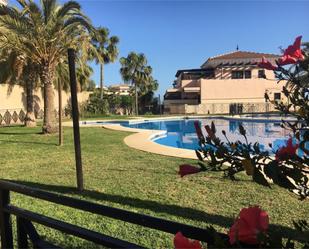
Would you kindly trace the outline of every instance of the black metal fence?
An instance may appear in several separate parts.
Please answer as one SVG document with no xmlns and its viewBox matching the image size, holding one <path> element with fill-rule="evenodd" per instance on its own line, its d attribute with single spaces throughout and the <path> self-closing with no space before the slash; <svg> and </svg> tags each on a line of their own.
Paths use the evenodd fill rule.
<svg viewBox="0 0 309 249">
<path fill-rule="evenodd" d="M 14 248 L 12 220 L 12 215 L 16 215 L 17 243 L 18 248 L 28 248 L 30 241 L 34 248 L 61 248 L 48 242 L 43 240 L 37 232 L 33 223 L 34 222 L 59 231 L 111 248 L 142 248 L 144 247 L 120 239 L 109 236 L 49 217 L 15 206 L 10 203 L 10 193 L 14 192 L 65 206 L 96 214 L 153 229 L 166 232 L 171 234 L 175 234 L 180 231 L 187 237 L 205 242 L 209 244 L 214 244 L 214 239 L 211 233 L 207 230 L 179 223 L 119 209 L 93 203 L 68 197 L 53 193 L 48 192 L 22 185 L 13 182 L 0 180 L 0 218 L 1 240 L 1 249 Z M 228 238 L 225 234 L 218 234 L 225 240 Z"/>
</svg>

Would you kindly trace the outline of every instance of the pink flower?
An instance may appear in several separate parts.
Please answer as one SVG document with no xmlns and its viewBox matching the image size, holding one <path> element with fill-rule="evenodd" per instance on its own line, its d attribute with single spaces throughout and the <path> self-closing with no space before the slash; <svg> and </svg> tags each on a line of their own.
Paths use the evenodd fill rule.
<svg viewBox="0 0 309 249">
<path fill-rule="evenodd" d="M 292 138 L 290 137 L 287 142 L 286 145 L 286 146 L 281 147 L 276 153 L 276 157 L 275 155 L 276 160 L 281 161 L 286 160 L 290 158 L 295 156 L 296 154 L 296 152 L 299 146 L 298 144 L 294 145 L 293 144 Z"/>
<path fill-rule="evenodd" d="M 189 239 L 183 236 L 181 232 L 179 232 L 175 235 L 174 240 L 174 248 L 177 249 L 202 249 L 201 243 L 199 241 L 195 240 L 190 241 Z"/>
<path fill-rule="evenodd" d="M 201 171 L 201 169 L 191 165 L 185 164 L 179 166 L 179 170 L 178 174 L 182 177 L 186 175 L 193 174 L 197 173 Z"/>
<path fill-rule="evenodd" d="M 269 218 L 267 213 L 259 208 L 258 206 L 253 206 L 255 207 L 244 208 L 240 211 L 239 216 L 231 228 L 228 234 L 231 245 L 238 241 L 245 243 L 245 244 L 256 245 L 258 244 L 257 235 L 260 233 L 264 233 L 268 230 L 269 222 Z"/>
<path fill-rule="evenodd" d="M 201 128 L 199 124 L 199 121 L 195 121 L 194 124 L 197 136 L 199 140 L 202 138 L 203 138 L 203 136 Z"/>
<path fill-rule="evenodd" d="M 262 57 L 262 60 L 259 64 L 258 62 L 258 67 L 263 68 L 269 70 L 276 70 L 279 68 L 276 66 L 272 65 L 270 61 L 269 61 L 264 57 Z"/>
<path fill-rule="evenodd" d="M 288 47 L 284 52 L 283 56 L 278 60 L 278 64 L 281 65 L 294 64 L 300 61 L 304 60 L 304 55 L 302 54 L 301 47 L 301 40 L 302 36 L 298 36 L 295 40 L 293 44 L 293 45 L 288 46 Z"/>
</svg>

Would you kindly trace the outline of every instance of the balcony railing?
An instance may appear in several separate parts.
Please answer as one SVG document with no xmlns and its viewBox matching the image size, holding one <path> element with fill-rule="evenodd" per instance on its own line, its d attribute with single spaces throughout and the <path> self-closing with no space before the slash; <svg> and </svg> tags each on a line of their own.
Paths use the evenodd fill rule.
<svg viewBox="0 0 309 249">
<path fill-rule="evenodd" d="M 198 105 L 199 103 L 199 99 L 165 99 L 164 101 L 164 105 L 177 104 L 181 104 L 194 105 Z"/>
</svg>

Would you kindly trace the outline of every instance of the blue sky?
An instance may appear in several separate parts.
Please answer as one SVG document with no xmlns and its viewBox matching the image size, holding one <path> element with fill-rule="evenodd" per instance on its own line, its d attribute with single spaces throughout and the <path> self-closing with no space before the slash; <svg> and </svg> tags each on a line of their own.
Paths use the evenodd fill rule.
<svg viewBox="0 0 309 249">
<path fill-rule="evenodd" d="M 120 57 L 125 56 L 131 51 L 141 52 L 145 54 L 154 71 L 154 76 L 158 81 L 160 85 L 158 93 L 163 94 L 167 88 L 171 87 L 177 69 L 198 68 L 208 57 L 232 51 L 239 45 L 240 50 L 262 52 L 279 53 L 279 46 L 285 47 L 293 42 L 294 38 L 299 35 L 303 35 L 303 40 L 309 41 L 309 18 L 308 14 L 309 6 L 309 1 L 264 0 L 256 1 L 249 0 L 245 1 L 223 1 L 219 0 L 215 1 L 173 0 L 166 1 L 152 0 L 148 1 L 93 0 L 79 0 L 84 12 L 92 19 L 94 25 L 108 27 L 113 35 L 117 35 L 120 39 Z M 118 62 L 105 66 L 105 85 L 123 82 L 119 73 L 120 66 Z M 99 67 L 94 65 L 95 72 L 93 78 L 98 84 L 99 80 Z"/>
</svg>

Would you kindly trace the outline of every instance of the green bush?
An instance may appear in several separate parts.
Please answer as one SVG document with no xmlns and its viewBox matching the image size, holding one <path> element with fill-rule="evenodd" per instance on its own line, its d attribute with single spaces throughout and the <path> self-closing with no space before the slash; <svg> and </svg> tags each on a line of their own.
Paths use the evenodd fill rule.
<svg viewBox="0 0 309 249">
<path fill-rule="evenodd" d="M 98 92 L 95 92 L 89 96 L 89 99 L 86 105 L 85 110 L 86 112 L 96 114 L 102 114 L 106 115 L 109 114 L 109 103 L 107 99 L 105 98 L 101 99 Z"/>
<path fill-rule="evenodd" d="M 64 115 L 67 117 L 72 118 L 72 109 L 71 98 L 69 98 L 67 102 L 67 104 L 64 109 Z M 87 103 L 88 102 L 83 102 L 78 104 L 79 114 L 80 116 L 84 116 L 86 111 Z"/>
</svg>

